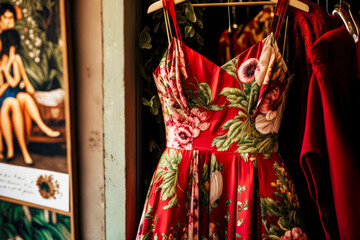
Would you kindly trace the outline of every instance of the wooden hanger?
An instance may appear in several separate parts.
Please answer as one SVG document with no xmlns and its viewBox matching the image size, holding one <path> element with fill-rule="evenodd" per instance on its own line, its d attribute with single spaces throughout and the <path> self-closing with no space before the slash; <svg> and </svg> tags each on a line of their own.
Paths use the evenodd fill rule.
<svg viewBox="0 0 360 240">
<path fill-rule="evenodd" d="M 192 4 L 193 7 L 208 7 L 229 6 L 239 6 L 260 5 L 275 5 L 277 4 L 277 0 L 270 0 L 268 1 L 245 2 L 241 2 L 221 3 L 210 3 L 196 4 Z M 309 6 L 306 4 L 298 0 L 289 0 L 289 5 L 296 8 L 306 12 L 309 12 Z M 148 14 L 158 10 L 162 8 L 162 1 L 160 0 L 150 5 L 147 12 Z M 187 0 L 174 0 L 174 5 L 179 4 L 184 2 Z"/>
</svg>

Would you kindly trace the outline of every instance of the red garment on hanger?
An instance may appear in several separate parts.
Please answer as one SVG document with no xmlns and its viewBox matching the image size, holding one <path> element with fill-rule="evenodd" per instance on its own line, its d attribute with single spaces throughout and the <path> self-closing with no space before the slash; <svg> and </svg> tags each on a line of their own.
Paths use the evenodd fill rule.
<svg viewBox="0 0 360 240">
<path fill-rule="evenodd" d="M 250 20 L 248 24 L 237 31 L 235 33 L 232 37 L 232 56 L 236 56 L 247 49 L 263 39 L 269 34 L 270 26 L 272 20 L 273 8 L 265 8 L 258 13 L 252 20 Z"/>
<path fill-rule="evenodd" d="M 306 124 L 301 156 L 301 165 L 306 176 L 312 196 L 317 203 L 326 234 L 326 239 L 360 239 L 359 219 L 360 211 L 360 162 L 357 150 L 360 133 L 358 114 L 360 108 L 359 91 L 360 80 L 359 75 L 359 67 L 360 47 L 359 43 L 355 45 L 353 40 L 344 27 L 327 32 L 317 41 L 311 49 L 309 57 L 312 64 L 313 73 L 310 83 L 308 101 Z M 332 215 L 328 213 L 334 210 L 336 211 L 336 219 L 331 219 Z M 332 222 L 337 222 L 338 231 Z M 333 193 L 324 191 L 330 188 Z"/>
<path fill-rule="evenodd" d="M 146 199 L 138 230 L 137 239 L 280 239 L 308 239 L 303 226 L 298 199 L 292 180 L 277 150 L 277 136 L 291 78 L 276 43 L 277 31 L 239 55 L 236 59 L 230 61 L 222 68 L 188 47 L 180 40 L 173 0 L 163 0 L 163 4 L 170 15 L 175 26 L 177 38 L 173 37 L 167 51 L 153 75 L 162 107 L 167 140 L 166 148 L 154 173 Z M 279 0 L 280 20 L 281 25 L 288 4 L 288 0 Z"/>
<path fill-rule="evenodd" d="M 218 43 L 217 60 L 219 65 L 221 65 L 231 60 L 233 57 L 231 53 L 231 43 L 229 35 L 230 34 L 228 29 L 221 31 L 221 33 Z"/>
<path fill-rule="evenodd" d="M 299 197 L 303 210 L 305 222 L 307 226 L 310 239 L 324 239 L 324 236 L 320 219 L 312 213 L 317 212 L 317 208 L 308 192 L 308 188 L 305 177 L 301 169 L 299 161 L 291 161 L 295 158 L 299 159 L 301 151 L 302 142 L 305 126 L 307 99 L 309 84 L 313 72 L 309 57 L 311 48 L 315 41 L 328 31 L 334 28 L 334 23 L 332 17 L 323 9 L 313 2 L 308 0 L 301 0 L 309 6 L 311 12 L 307 13 L 293 8 L 289 8 L 288 42 L 284 57 L 288 59 L 290 71 L 294 72 L 294 77 L 290 88 L 287 102 L 279 135 L 280 152 L 285 161 L 292 176 L 297 190 L 302 193 Z"/>
<path fill-rule="evenodd" d="M 313 72 L 309 56 L 311 48 L 316 40 L 320 38 L 324 34 L 330 30 L 334 29 L 336 25 L 334 19 L 323 9 L 315 3 L 309 0 L 301 0 L 309 6 L 310 11 L 307 13 L 293 8 L 289 8 L 289 18 L 288 37 L 290 45 L 288 53 L 289 65 L 290 70 L 295 74 L 291 87 L 287 105 L 292 105 L 286 109 L 290 111 L 284 113 L 284 123 L 283 127 L 286 127 L 287 131 L 284 131 L 284 148 L 287 145 L 293 150 L 287 152 L 300 154 L 301 145 L 305 122 L 307 96 L 310 80 Z M 289 121 L 285 121 L 286 117 L 289 117 Z M 292 142 L 288 140 L 292 138 Z"/>
</svg>

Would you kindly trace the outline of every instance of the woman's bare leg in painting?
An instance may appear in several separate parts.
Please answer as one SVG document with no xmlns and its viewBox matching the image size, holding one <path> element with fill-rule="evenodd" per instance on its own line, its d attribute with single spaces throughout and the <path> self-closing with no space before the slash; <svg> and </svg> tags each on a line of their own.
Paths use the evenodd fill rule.
<svg viewBox="0 0 360 240">
<path fill-rule="evenodd" d="M 26 144 L 25 138 L 24 119 L 18 100 L 14 98 L 9 97 L 4 100 L 3 105 L 0 112 L 1 124 L 1 128 L 7 148 L 7 157 L 11 159 L 14 155 L 14 147 L 12 133 L 12 128 L 13 128 L 18 141 L 19 146 L 21 150 L 25 163 L 29 165 L 33 165 L 33 161 L 28 151 Z M 11 120 L 10 118 L 11 115 Z"/>
<path fill-rule="evenodd" d="M 5 143 L 7 147 L 7 158 L 11 159 L 14 155 L 13 135 L 12 130 L 12 126 L 10 114 L 11 114 L 12 108 L 13 100 L 9 98 L 9 100 L 5 99 L 2 105 L 0 113 L 1 129 Z"/>
<path fill-rule="evenodd" d="M 53 130 L 46 125 L 43 121 L 40 114 L 37 106 L 34 100 L 31 95 L 27 94 L 29 93 L 19 92 L 16 97 L 20 103 L 21 107 L 24 111 L 24 115 L 26 116 L 28 114 L 35 123 L 39 126 L 40 130 L 44 132 L 47 136 L 52 137 L 56 137 L 60 136 L 61 132 Z M 28 124 L 26 127 L 29 128 Z M 30 128 L 31 126 L 31 121 L 30 123 Z M 29 130 L 28 128 L 27 131 Z"/>
<path fill-rule="evenodd" d="M 31 117 L 27 111 L 23 111 L 24 117 L 25 128 L 26 134 L 27 139 L 30 136 L 31 132 L 32 125 L 32 121 Z M 21 106 L 21 103 L 20 104 Z"/>
<path fill-rule="evenodd" d="M 3 151 L 4 153 L 3 141 L 1 131 L 1 127 L 0 130 L 0 160 L 4 159 L 4 158 Z M 1 124 L 1 119 L 0 121 L 0 126 Z"/>
</svg>

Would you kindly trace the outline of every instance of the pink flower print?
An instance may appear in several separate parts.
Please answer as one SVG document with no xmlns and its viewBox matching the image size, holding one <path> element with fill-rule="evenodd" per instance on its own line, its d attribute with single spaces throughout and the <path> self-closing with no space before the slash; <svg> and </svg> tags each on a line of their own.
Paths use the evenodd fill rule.
<svg viewBox="0 0 360 240">
<path fill-rule="evenodd" d="M 159 97 L 160 101 L 162 101 L 163 104 L 161 105 L 164 106 L 166 108 L 177 108 L 178 106 L 177 101 L 170 95 L 165 95 L 167 96 L 160 94 L 162 93 L 159 93 Z"/>
<path fill-rule="evenodd" d="M 182 125 L 175 130 L 175 142 L 178 146 L 187 150 L 191 150 L 192 149 L 193 135 L 193 129 L 188 125 Z"/>
<path fill-rule="evenodd" d="M 172 94 L 172 92 L 173 92 L 171 87 L 169 86 L 167 87 L 166 88 L 168 94 Z"/>
<path fill-rule="evenodd" d="M 203 131 L 207 130 L 210 126 L 210 123 L 206 122 L 202 123 L 201 123 L 199 127 L 200 130 Z"/>
<path fill-rule="evenodd" d="M 193 127 L 202 131 L 203 131 L 207 130 L 210 126 L 210 123 L 204 121 L 208 118 L 207 112 L 201 112 L 199 109 L 195 108 L 191 110 L 191 114 L 192 114 L 196 116 L 192 117 L 192 121 L 191 119 L 192 125 Z"/>
<path fill-rule="evenodd" d="M 183 234 L 182 239 L 187 239 L 188 237 L 188 231 L 187 227 L 184 227 L 183 230 Z"/>
<path fill-rule="evenodd" d="M 207 118 L 207 112 L 204 112 L 200 113 L 198 117 L 199 117 L 201 121 L 205 121 Z"/>
<path fill-rule="evenodd" d="M 279 106 L 281 105 L 281 92 L 279 87 L 274 87 L 276 88 L 271 89 L 263 98 L 259 106 L 258 107 L 258 111 L 263 114 L 258 115 L 255 120 L 255 126 L 258 131 L 263 134 L 273 133 L 277 133 L 279 130 L 281 122 L 281 115 L 278 110 L 279 110 Z"/>
<path fill-rule="evenodd" d="M 255 72 L 257 68 L 258 64 L 258 60 L 255 58 L 251 58 L 249 59 L 243 63 L 241 65 L 237 72 L 239 80 L 244 84 L 251 83 L 255 78 Z"/>
<path fill-rule="evenodd" d="M 174 132 L 175 136 L 174 143 L 176 147 L 181 148 L 188 150 L 192 150 L 193 139 L 199 136 L 201 131 L 202 131 L 200 127 L 201 127 L 206 130 L 209 126 L 209 124 L 203 123 L 199 125 L 199 127 L 195 127 L 190 124 L 184 124 L 183 122 L 183 124 L 179 126 L 175 126 L 175 130 Z"/>
<path fill-rule="evenodd" d="M 174 126 L 174 122 L 173 119 L 166 114 L 164 114 L 164 119 L 165 125 L 170 127 L 173 126 Z"/>
<path fill-rule="evenodd" d="M 280 91 L 279 87 L 274 87 L 276 88 L 272 89 L 265 95 L 258 108 L 258 111 L 262 113 L 266 113 L 271 110 L 276 110 L 279 106 L 280 102 L 279 99 L 280 95 Z"/>
<path fill-rule="evenodd" d="M 182 125 L 185 121 L 186 122 L 187 117 L 181 109 L 173 109 L 170 114 L 171 114 L 172 117 L 175 124 L 178 126 Z"/>
<path fill-rule="evenodd" d="M 189 78 L 188 77 L 186 70 L 186 66 L 184 53 L 181 46 L 181 43 L 178 39 L 177 42 L 177 46 L 179 50 L 178 59 L 181 73 L 182 73 L 185 79 Z"/>
<path fill-rule="evenodd" d="M 161 61 L 159 67 L 160 65 L 160 76 L 161 76 L 165 79 L 167 79 L 167 68 L 166 70 L 167 63 L 167 59 L 165 58 L 164 57 Z"/>
<path fill-rule="evenodd" d="M 198 108 L 195 108 L 191 109 L 191 114 L 194 116 L 198 117 L 202 122 L 206 120 L 208 116 L 207 117 L 207 112 L 201 112 Z"/>
<path fill-rule="evenodd" d="M 192 130 L 193 134 L 193 136 L 191 137 L 196 138 L 200 135 L 201 130 L 198 128 L 193 128 L 193 132 Z"/>
<path fill-rule="evenodd" d="M 191 110 L 187 108 L 185 112 L 183 109 L 169 108 L 169 114 L 164 117 L 165 123 L 167 127 L 167 134 L 168 146 L 183 149 L 190 150 L 192 149 L 193 139 L 198 137 L 202 131 L 206 130 L 210 127 L 210 123 L 203 121 L 207 119 L 207 112 L 202 112 L 196 108 Z"/>
<path fill-rule="evenodd" d="M 209 232 L 210 238 L 213 234 L 214 233 L 216 232 L 216 225 L 214 223 L 210 223 L 209 226 Z"/>
<path fill-rule="evenodd" d="M 210 123 L 206 122 L 202 122 L 202 121 L 201 119 L 202 117 L 202 119 L 206 118 L 205 119 L 207 118 L 202 115 L 201 118 L 195 117 L 190 117 L 188 123 L 193 127 L 195 131 L 199 131 L 200 134 L 200 131 L 204 131 L 208 129 L 210 127 Z M 198 136 L 197 134 L 196 138 Z"/>
<path fill-rule="evenodd" d="M 198 108 L 195 108 L 191 109 L 191 114 L 195 116 L 198 116 L 202 113 L 201 112 Z"/>
<path fill-rule="evenodd" d="M 308 240 L 306 233 L 303 233 L 302 229 L 297 227 L 296 227 L 291 230 L 284 232 L 286 233 L 282 236 L 281 236 L 280 240 Z"/>
<path fill-rule="evenodd" d="M 177 88 L 176 80 L 171 78 L 169 78 L 168 81 L 169 85 L 168 92 L 169 94 L 173 94 L 174 96 L 178 96 L 179 94 L 179 92 Z"/>
</svg>

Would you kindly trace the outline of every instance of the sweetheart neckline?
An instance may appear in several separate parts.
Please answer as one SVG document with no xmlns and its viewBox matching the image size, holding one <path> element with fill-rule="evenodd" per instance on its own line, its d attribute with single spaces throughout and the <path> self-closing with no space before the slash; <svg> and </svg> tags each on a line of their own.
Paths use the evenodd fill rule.
<svg viewBox="0 0 360 240">
<path fill-rule="evenodd" d="M 208 62 L 215 66 L 221 71 L 223 71 L 227 74 L 233 78 L 235 77 L 231 75 L 222 67 L 231 62 L 236 58 L 237 58 L 241 55 L 246 52 L 250 49 L 253 48 L 262 43 L 268 38 L 272 38 L 270 37 L 273 36 L 273 33 L 270 33 L 269 35 L 260 41 L 251 46 L 238 54 L 234 57 L 220 66 L 202 54 L 188 46 L 184 43 L 174 36 L 171 37 L 171 40 L 169 45 L 167 49 L 166 50 L 165 54 L 168 52 L 174 40 L 179 41 L 181 45 L 186 47 L 188 49 L 193 52 L 198 56 L 199 56 L 204 59 Z M 155 69 L 153 72 L 154 72 L 160 67 L 160 63 Z M 277 46 L 277 42 L 275 38 L 274 40 Z M 238 59 L 236 62 L 236 65 L 238 65 Z M 286 62 L 285 65 L 288 70 Z"/>
<path fill-rule="evenodd" d="M 202 59 L 204 59 L 211 64 L 221 71 L 222 71 L 227 75 L 233 79 L 235 79 L 240 88 L 242 88 L 242 84 L 236 76 L 236 78 L 232 75 L 230 74 L 224 69 L 222 67 L 231 62 L 250 49 L 260 44 L 271 35 L 273 34 L 271 32 L 267 37 L 248 48 L 243 51 L 236 56 L 231 59 L 220 66 L 202 54 L 188 46 L 184 43 L 174 36 L 172 36 L 170 43 L 164 55 L 168 53 L 170 49 L 170 48 L 174 41 L 179 41 L 181 45 L 181 46 L 185 46 L 188 49 L 194 53 Z M 153 73 L 157 71 L 160 67 L 160 63 L 155 69 L 153 72 Z M 237 66 L 238 62 L 238 58 L 235 65 Z"/>
<path fill-rule="evenodd" d="M 174 41 L 177 41 L 182 45 L 180 46 L 184 46 L 195 54 L 196 57 L 202 59 L 206 60 L 209 64 L 211 64 L 217 69 L 230 77 L 230 79 L 234 80 L 236 85 L 237 85 L 237 88 L 242 89 L 246 83 L 241 83 L 237 73 L 239 69 L 238 67 L 239 63 L 239 56 L 240 56 L 245 53 L 245 54 L 251 49 L 255 48 L 260 44 L 262 44 L 261 49 L 260 56 L 263 54 L 263 49 L 266 44 L 267 41 L 270 37 L 270 40 L 274 42 L 270 43 L 272 45 L 274 44 L 279 51 L 276 39 L 274 37 L 273 33 L 270 33 L 267 37 L 260 41 L 243 51 L 233 58 L 225 63 L 221 66 L 220 66 L 209 59 L 205 56 L 201 54 L 185 44 L 174 36 L 172 36 L 171 41 L 164 55 L 168 53 Z M 236 73 L 235 71 L 236 77 L 224 69 L 222 68 L 227 64 L 228 64 L 235 59 L 236 58 L 238 58 L 235 65 Z M 285 61 L 280 51 L 279 52 L 279 53 L 283 62 L 283 67 L 285 67 L 285 72 L 287 72 L 289 76 L 289 70 Z M 153 72 L 154 75 L 156 71 L 158 71 L 161 65 L 161 61 L 160 63 Z M 263 88 L 263 84 L 261 84 L 260 88 Z M 259 100 L 262 95 L 260 93 Z M 241 63 L 243 63 L 247 60 L 246 58 L 246 60 Z M 260 60 L 260 57 L 259 58 L 258 60 Z"/>
</svg>

